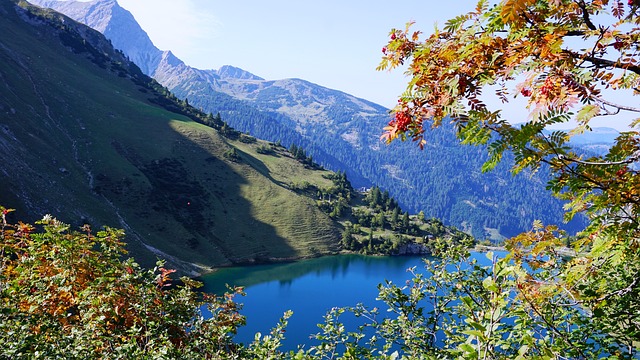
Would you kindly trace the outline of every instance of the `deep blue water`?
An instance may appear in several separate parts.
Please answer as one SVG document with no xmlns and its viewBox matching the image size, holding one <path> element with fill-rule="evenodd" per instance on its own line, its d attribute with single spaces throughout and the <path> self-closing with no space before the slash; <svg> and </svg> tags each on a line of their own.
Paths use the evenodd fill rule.
<svg viewBox="0 0 640 360">
<path fill-rule="evenodd" d="M 384 307 L 383 303 L 375 300 L 378 294 L 377 285 L 389 280 L 400 285 L 411 279 L 408 268 L 415 267 L 419 270 L 424 270 L 423 257 L 371 257 L 356 255 L 341 255 L 301 261 L 293 263 L 222 269 L 201 279 L 204 283 L 204 291 L 212 293 L 223 293 L 226 284 L 245 287 L 246 296 L 236 300 L 244 304 L 242 312 L 247 318 L 247 325 L 241 328 L 236 337 L 237 342 L 248 343 L 252 341 L 256 332 L 268 334 L 286 310 L 293 310 L 293 316 L 289 319 L 284 346 L 285 350 L 295 349 L 297 345 L 313 343 L 309 336 L 318 332 L 317 324 L 323 322 L 323 315 L 333 307 L 355 306 L 359 303 L 363 303 L 370 307 Z M 481 263 L 488 263 L 488 259 L 481 253 L 475 253 L 471 255 Z M 357 330 L 353 319 L 346 323 L 348 330 Z"/>
</svg>

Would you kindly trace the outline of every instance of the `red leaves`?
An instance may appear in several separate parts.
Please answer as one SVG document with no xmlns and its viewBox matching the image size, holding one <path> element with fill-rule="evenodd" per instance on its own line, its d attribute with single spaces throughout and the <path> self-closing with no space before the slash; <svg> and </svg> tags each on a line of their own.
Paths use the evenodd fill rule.
<svg viewBox="0 0 640 360">
<path fill-rule="evenodd" d="M 404 31 L 393 29 L 391 30 L 389 43 L 381 49 L 384 55 L 383 62 L 378 68 L 378 70 L 382 70 L 388 67 L 394 68 L 404 63 L 404 59 L 410 56 L 410 55 L 415 49 L 420 32 L 415 32 L 409 37 L 409 28 L 412 23 L 409 23 Z"/>
<path fill-rule="evenodd" d="M 0 205 L 0 209 L 2 213 L 1 216 L 2 222 L 2 226 L 7 226 L 6 215 L 11 212 L 15 210 L 13 209 L 8 209 L 1 206 Z"/>
<path fill-rule="evenodd" d="M 613 48 L 617 50 L 621 50 L 624 45 L 624 43 L 620 41 L 615 40 L 617 41 L 612 44 Z"/>
</svg>

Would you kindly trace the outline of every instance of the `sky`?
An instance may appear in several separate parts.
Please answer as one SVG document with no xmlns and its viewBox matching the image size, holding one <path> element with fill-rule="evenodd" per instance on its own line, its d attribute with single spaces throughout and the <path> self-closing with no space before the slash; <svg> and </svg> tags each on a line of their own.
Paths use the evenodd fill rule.
<svg viewBox="0 0 640 360">
<path fill-rule="evenodd" d="M 401 69 L 393 72 L 375 70 L 382 57 L 382 49 L 392 28 L 404 28 L 407 22 L 416 21 L 415 29 L 430 32 L 437 21 L 442 26 L 447 19 L 474 7 L 475 0 L 454 0 L 455 4 L 440 0 L 404 0 L 400 2 L 373 0 L 352 1 L 348 0 L 299 1 L 285 0 L 255 1 L 183 0 L 118 0 L 120 5 L 131 12 L 159 49 L 171 51 L 187 64 L 200 69 L 216 69 L 223 65 L 233 65 L 269 80 L 289 78 L 300 78 L 326 87 L 343 91 L 390 108 L 394 106 L 408 81 Z"/>
<path fill-rule="evenodd" d="M 120 5 L 131 12 L 158 48 L 171 51 L 190 66 L 201 69 L 217 69 L 224 65 L 236 66 L 268 80 L 299 78 L 369 100 L 389 108 L 394 107 L 409 80 L 400 68 L 392 71 L 376 71 L 391 28 L 403 29 L 408 21 L 416 22 L 411 28 L 430 35 L 436 24 L 442 27 L 447 20 L 474 8 L 477 0 L 404 0 L 397 2 L 386 0 L 330 0 L 316 1 L 272 0 L 268 1 L 248 0 L 229 1 L 211 0 L 117 0 Z M 492 108 L 497 106 L 503 109 L 503 117 L 514 123 L 527 121 L 524 99 L 505 105 L 485 99 Z M 592 126 L 610 126 L 624 131 L 634 115 L 624 115 L 615 123 L 609 118 L 592 122 Z M 634 97 L 631 104 L 638 102 Z"/>
</svg>

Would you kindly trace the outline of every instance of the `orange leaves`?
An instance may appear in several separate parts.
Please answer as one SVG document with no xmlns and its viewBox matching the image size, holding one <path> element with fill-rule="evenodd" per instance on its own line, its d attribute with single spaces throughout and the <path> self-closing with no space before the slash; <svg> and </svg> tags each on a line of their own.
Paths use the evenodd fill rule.
<svg viewBox="0 0 640 360">
<path fill-rule="evenodd" d="M 612 2 L 611 9 L 612 13 L 616 18 L 621 19 L 624 17 L 625 13 L 625 7 L 621 0 L 616 0 Z"/>
<path fill-rule="evenodd" d="M 500 15 L 504 23 L 513 26 L 518 27 L 525 23 L 525 18 L 524 16 L 528 6 L 530 6 L 535 3 L 535 0 L 507 0 L 502 3 L 502 7 Z"/>
<path fill-rule="evenodd" d="M 384 55 L 381 63 L 377 68 L 377 70 L 393 69 L 403 64 L 405 59 L 414 51 L 419 38 L 420 32 L 417 31 L 410 34 L 409 30 L 413 22 L 407 23 L 404 31 L 393 29 L 391 30 L 389 43 L 381 49 Z"/>
<path fill-rule="evenodd" d="M 11 344 L 22 348 L 16 350 L 28 357 L 32 349 L 47 349 L 45 356 L 53 358 L 153 358 L 162 353 L 171 358 L 189 358 L 196 352 L 204 358 L 219 358 L 218 353 L 230 351 L 233 342 L 231 336 L 245 320 L 238 312 L 240 306 L 233 301 L 234 297 L 202 296 L 192 290 L 200 285 L 196 281 L 183 278 L 181 286 L 169 287 L 174 270 L 166 269 L 161 261 L 155 270 L 146 271 L 131 260 L 122 260 L 122 231 L 108 228 L 93 235 L 86 226 L 81 232 L 69 231 L 67 225 L 48 216 L 39 223 L 45 226 L 41 231 L 28 224 L 6 224 L 0 228 L 0 277 L 2 284 L 0 295 L 0 319 L 4 330 L 12 335 Z M 199 310 L 205 305 L 209 307 L 213 318 L 205 320 Z M 69 354 L 70 349 L 79 350 L 78 354 Z M 234 294 L 242 294 L 242 289 L 236 289 Z"/>
<path fill-rule="evenodd" d="M 396 116 L 384 130 L 383 139 L 388 142 L 398 138 L 419 139 L 424 120 L 432 119 L 435 125 L 448 116 L 458 123 L 464 118 L 481 124 L 484 120 L 474 115 L 481 113 L 497 113 L 500 109 L 488 109 L 483 89 L 487 85 L 501 87 L 495 94 L 503 103 L 520 94 L 528 98 L 529 118 L 537 122 L 564 120 L 549 115 L 558 111 L 569 113 L 586 104 L 601 104 L 602 89 L 638 89 L 640 82 L 636 45 L 640 40 L 640 30 L 637 26 L 637 14 L 633 13 L 620 18 L 603 13 L 612 5 L 619 17 L 625 9 L 619 0 L 615 2 L 599 0 L 574 2 L 568 1 L 503 0 L 490 8 L 485 1 L 479 1 L 476 10 L 447 21 L 443 33 L 438 30 L 421 43 L 409 33 L 409 27 L 403 31 L 394 30 L 379 69 L 393 68 L 410 61 L 407 72 L 412 77 L 403 98 L 416 104 L 408 109 L 395 108 Z M 581 120 L 603 115 L 607 111 L 596 112 L 592 106 Z M 520 79 L 526 77 L 522 83 L 512 88 L 507 87 Z M 577 43 L 566 38 L 580 39 Z M 627 108 L 637 108 L 630 103 Z"/>
<path fill-rule="evenodd" d="M 174 269 L 166 269 L 163 267 L 159 267 L 160 274 L 158 274 L 156 278 L 156 282 L 159 288 L 162 288 L 167 287 L 171 285 L 171 281 L 170 274 L 174 273 L 177 271 Z"/>
</svg>

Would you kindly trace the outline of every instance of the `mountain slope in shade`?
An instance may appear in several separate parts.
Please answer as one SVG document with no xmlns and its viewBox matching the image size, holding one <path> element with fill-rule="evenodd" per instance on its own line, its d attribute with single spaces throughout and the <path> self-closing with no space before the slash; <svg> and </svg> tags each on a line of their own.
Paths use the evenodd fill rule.
<svg viewBox="0 0 640 360">
<path fill-rule="evenodd" d="M 546 177 L 542 173 L 511 176 L 508 161 L 489 174 L 480 174 L 480 169 L 487 156 L 483 150 L 460 145 L 451 127 L 428 132 L 426 151 L 420 152 L 411 144 L 383 145 L 379 139 L 382 127 L 389 121 L 388 110 L 381 106 L 339 91 L 330 89 L 299 79 L 266 80 L 238 68 L 226 67 L 216 70 L 201 70 L 190 67 L 169 52 L 162 52 L 160 62 L 149 61 L 161 50 L 149 49 L 146 57 L 137 56 L 139 66 L 182 99 L 188 99 L 189 103 L 208 112 L 221 114 L 224 120 L 237 129 L 268 140 L 301 145 L 319 162 L 330 168 L 345 170 L 354 184 L 360 187 L 375 184 L 387 190 L 407 209 L 413 212 L 423 211 L 427 216 L 441 218 L 447 223 L 462 227 L 476 236 L 500 238 L 495 233 L 510 236 L 530 228 L 533 221 L 538 219 L 546 223 L 562 223 L 562 203 L 551 197 L 545 189 Z M 111 27 L 114 32 L 119 29 L 121 34 L 112 34 L 114 44 L 133 59 L 135 54 L 127 52 L 131 45 L 122 34 L 130 35 L 132 43 L 148 38 L 145 32 L 131 26 Z M 109 5 L 113 10 L 108 22 L 116 24 L 125 20 L 115 18 L 123 10 L 112 0 L 98 0 L 75 6 L 89 9 Z M 68 15 L 82 21 L 97 29 L 105 20 L 69 11 Z M 63 12 L 72 6 L 59 1 L 32 0 L 32 2 L 50 6 Z M 580 228 L 585 222 L 578 221 L 567 228 L 574 231 Z"/>
<path fill-rule="evenodd" d="M 317 208 L 314 200 L 291 191 L 287 185 L 301 177 L 323 189 L 332 183 L 321 175 L 328 173 L 306 169 L 284 151 L 271 155 L 257 154 L 256 147 L 265 143 L 247 144 L 226 139 L 215 130 L 156 105 L 170 100 L 157 91 L 159 86 L 113 48 L 101 34 L 56 13 L 0 0 L 0 154 L 0 205 L 16 209 L 21 219 L 34 221 L 49 212 L 76 227 L 86 222 L 95 226 L 106 224 L 125 229 L 130 250 L 145 266 L 153 266 L 157 257 L 168 259 L 172 266 L 191 273 L 218 266 L 314 256 L 336 252 L 340 236 L 338 225 Z"/>
</svg>

